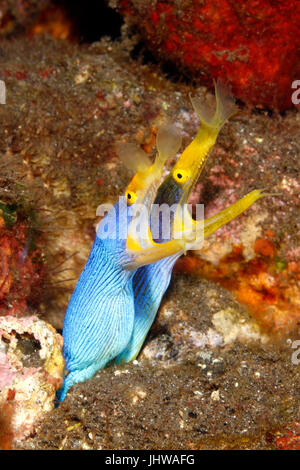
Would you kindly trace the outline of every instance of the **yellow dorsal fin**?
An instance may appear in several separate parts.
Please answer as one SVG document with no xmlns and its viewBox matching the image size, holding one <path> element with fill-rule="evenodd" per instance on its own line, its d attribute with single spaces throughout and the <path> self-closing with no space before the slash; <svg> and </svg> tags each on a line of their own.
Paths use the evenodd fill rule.
<svg viewBox="0 0 300 470">
<path fill-rule="evenodd" d="M 177 129 L 174 125 L 170 124 L 165 124 L 159 128 L 156 139 L 156 145 L 158 152 L 155 163 L 163 166 L 166 161 L 167 160 L 175 157 L 181 145 L 181 137 Z"/>
<path fill-rule="evenodd" d="M 147 154 L 140 148 L 134 144 L 130 143 L 122 143 L 120 142 L 116 144 L 116 150 L 118 154 L 120 159 L 125 165 L 129 169 L 136 172 L 145 172 L 149 169 L 151 165 L 151 161 Z"/>
<path fill-rule="evenodd" d="M 237 112 L 237 108 L 233 97 L 229 89 L 219 80 L 216 82 L 214 82 L 215 90 L 215 109 L 209 104 L 207 99 L 203 96 L 190 97 L 191 102 L 196 113 L 204 126 L 220 130 L 228 118 Z"/>
</svg>

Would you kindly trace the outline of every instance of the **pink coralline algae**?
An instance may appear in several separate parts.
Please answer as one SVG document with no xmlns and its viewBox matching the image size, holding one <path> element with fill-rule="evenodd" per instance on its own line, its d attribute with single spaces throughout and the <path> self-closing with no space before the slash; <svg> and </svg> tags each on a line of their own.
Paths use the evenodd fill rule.
<svg viewBox="0 0 300 470">
<path fill-rule="evenodd" d="M 61 351 L 62 347 L 62 338 L 52 326 L 34 316 L 29 317 L 17 318 L 10 316 L 0 317 L 0 448 L 5 449 L 12 448 L 14 443 L 34 433 L 37 421 L 47 412 L 53 409 L 56 390 L 61 386 L 64 363 Z"/>
<path fill-rule="evenodd" d="M 34 293 L 39 291 L 44 268 L 41 258 L 41 254 L 39 249 L 30 250 L 30 234 L 26 223 L 15 223 L 13 227 L 9 228 L 5 227 L 4 221 L 0 216 L 0 315 L 11 315 L 20 316 L 27 312 L 29 299 L 34 297 Z"/>
</svg>

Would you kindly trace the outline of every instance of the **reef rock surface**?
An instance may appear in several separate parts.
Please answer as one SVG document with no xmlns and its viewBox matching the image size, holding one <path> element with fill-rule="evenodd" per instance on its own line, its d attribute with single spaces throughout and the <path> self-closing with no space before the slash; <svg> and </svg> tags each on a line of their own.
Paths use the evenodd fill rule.
<svg viewBox="0 0 300 470">
<path fill-rule="evenodd" d="M 29 436 L 34 434 L 37 422 L 48 412 L 53 409 L 56 390 L 61 386 L 64 363 L 62 355 L 62 338 L 52 326 L 34 316 L 19 318 L 6 316 L 0 318 L 0 448 L 9 449 L 12 445 Z"/>
</svg>

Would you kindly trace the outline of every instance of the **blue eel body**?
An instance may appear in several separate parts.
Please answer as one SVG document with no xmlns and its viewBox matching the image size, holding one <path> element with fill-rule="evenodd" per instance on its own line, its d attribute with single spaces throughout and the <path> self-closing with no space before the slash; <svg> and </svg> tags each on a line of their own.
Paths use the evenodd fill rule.
<svg viewBox="0 0 300 470">
<path fill-rule="evenodd" d="M 63 329 L 64 347 L 63 352 L 67 368 L 69 372 L 64 381 L 62 388 L 58 391 L 57 398 L 61 401 L 65 398 L 67 391 L 74 383 L 81 382 L 91 377 L 124 349 L 129 342 L 132 332 L 134 320 L 134 301 L 132 281 L 135 271 L 124 269 L 123 263 L 128 257 L 126 250 L 126 239 L 121 237 L 119 231 L 120 203 L 118 202 L 114 207 L 117 222 L 109 234 L 106 230 L 110 214 L 106 214 L 99 227 L 88 260 L 72 295 L 66 312 Z"/>
<path fill-rule="evenodd" d="M 133 277 L 134 307 L 135 313 L 133 331 L 129 342 L 123 351 L 118 355 L 114 361 L 116 363 L 123 363 L 128 362 L 136 358 L 154 321 L 163 297 L 170 283 L 173 268 L 176 261 L 182 254 L 182 251 L 174 255 L 164 258 L 154 263 L 142 267 L 137 270 Z M 179 202 L 183 193 L 183 188 L 179 185 L 169 175 L 159 187 L 155 201 L 155 204 L 161 204 L 165 203 L 171 206 Z M 162 238 L 160 225 L 159 230 L 159 238 L 154 241 L 161 243 L 167 241 Z"/>
</svg>

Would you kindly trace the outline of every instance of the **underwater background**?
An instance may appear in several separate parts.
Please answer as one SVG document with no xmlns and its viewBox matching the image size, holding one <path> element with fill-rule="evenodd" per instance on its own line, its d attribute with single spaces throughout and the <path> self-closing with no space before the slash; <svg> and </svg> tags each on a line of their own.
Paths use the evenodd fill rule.
<svg viewBox="0 0 300 470">
<path fill-rule="evenodd" d="M 231 2 L 227 0 L 185 1 L 116 0 L 108 2 L 5 0 L 0 3 L 0 78 L 6 89 L 5 104 L 0 104 L 0 417 L 0 448 L 58 449 L 299 449 L 300 273 L 299 127 L 300 81 L 300 8 L 297 0 Z M 133 142 L 153 156 L 158 125 L 165 117 L 179 127 L 185 147 L 195 135 L 200 123 L 189 102 L 189 94 L 211 93 L 218 77 L 230 86 L 240 110 L 224 127 L 189 201 L 205 204 L 205 218 L 232 204 L 254 188 L 264 188 L 275 195 L 258 201 L 246 212 L 205 240 L 204 248 L 180 258 L 175 267 L 170 286 L 137 362 L 105 368 L 88 382 L 74 386 L 58 409 L 54 409 L 54 394 L 61 384 L 63 370 L 61 329 L 68 302 L 91 249 L 97 224 L 96 209 L 102 203 L 115 203 L 133 176 L 120 161 L 115 149 L 116 141 Z"/>
</svg>

